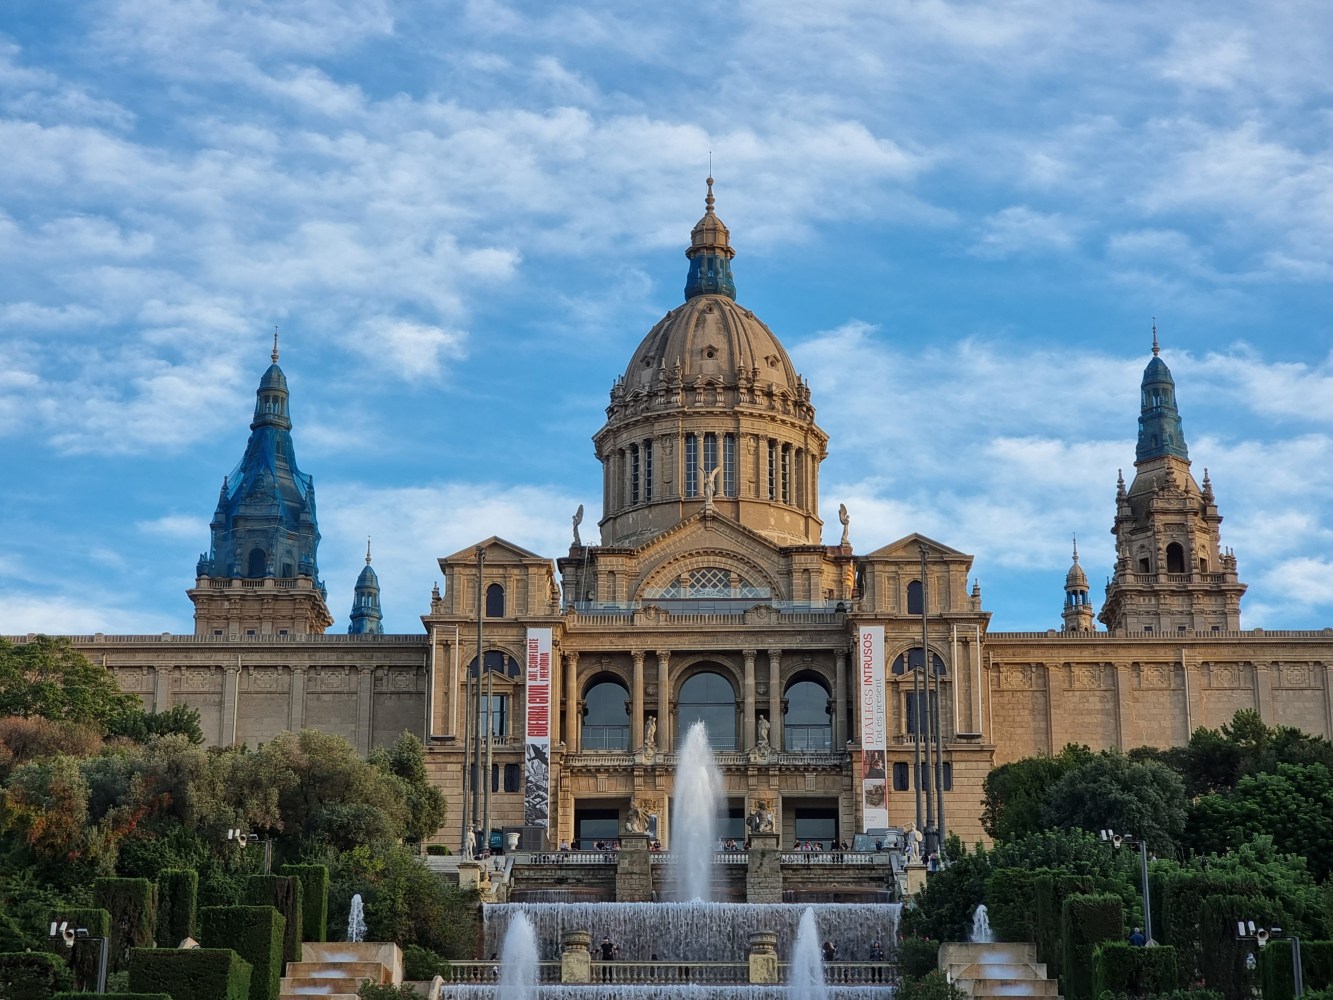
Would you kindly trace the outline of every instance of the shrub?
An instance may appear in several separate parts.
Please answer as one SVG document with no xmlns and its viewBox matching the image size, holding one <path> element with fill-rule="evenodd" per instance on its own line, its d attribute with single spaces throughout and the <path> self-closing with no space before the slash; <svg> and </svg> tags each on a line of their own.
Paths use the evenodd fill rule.
<svg viewBox="0 0 1333 1000">
<path fill-rule="evenodd" d="M 448 845 L 442 844 L 431 844 L 426 846 L 426 854 L 433 856 L 450 856 L 452 852 Z"/>
<path fill-rule="evenodd" d="M 302 940 L 321 942 L 328 940 L 327 932 L 329 901 L 330 873 L 327 865 L 315 864 L 290 864 L 281 866 L 279 870 L 282 875 L 300 878 L 302 886 Z"/>
<path fill-rule="evenodd" d="M 1292 941 L 1284 939 L 1272 941 L 1258 953 L 1259 973 L 1264 1000 L 1293 1000 L 1294 994 Z M 1303 941 L 1301 943 L 1301 963 L 1304 982 L 1313 987 L 1321 987 L 1327 984 L 1333 984 L 1333 941 Z"/>
<path fill-rule="evenodd" d="M 138 993 L 166 993 L 172 997 L 193 1000 L 249 1000 L 252 968 L 231 949 L 198 948 L 194 949 L 133 949 L 130 955 L 128 990 Z"/>
<path fill-rule="evenodd" d="M 120 991 L 103 993 L 89 992 L 62 992 L 54 995 L 51 1000 L 174 1000 L 167 993 L 136 993 Z"/>
<path fill-rule="evenodd" d="M 1007 868 L 993 871 L 986 883 L 986 897 L 990 924 L 998 940 L 1023 942 L 1036 940 L 1035 909 L 1035 883 L 1038 871 L 1031 869 Z"/>
<path fill-rule="evenodd" d="M 1199 910 L 1199 936 L 1201 969 L 1209 987 L 1220 990 L 1227 1000 L 1248 1000 L 1258 977 L 1245 966 L 1246 956 L 1257 948 L 1253 942 L 1239 941 L 1236 936 L 1236 922 L 1240 919 L 1251 919 L 1260 924 L 1269 925 L 1282 923 L 1276 918 L 1279 908 L 1275 902 L 1258 895 L 1212 895 L 1202 900 Z"/>
<path fill-rule="evenodd" d="M 303 936 L 303 883 L 299 877 L 283 875 L 256 875 L 249 878 L 246 885 L 245 902 L 250 905 L 273 906 L 283 917 L 285 922 L 284 943 L 284 955 L 287 961 L 300 961 Z"/>
<path fill-rule="evenodd" d="M 8 1000 L 48 1000 L 54 992 L 70 988 L 72 975 L 69 969 L 53 955 L 42 952 L 20 952 L 16 953 L 0 953 L 0 996 Z"/>
<path fill-rule="evenodd" d="M 896 1000 L 966 1000 L 966 993 L 949 981 L 943 972 L 935 970 L 919 978 L 905 978 L 895 991 Z"/>
<path fill-rule="evenodd" d="M 450 969 L 449 963 L 444 957 L 429 949 L 415 945 L 407 945 L 403 950 L 403 959 L 404 979 L 414 981 L 423 981 L 430 980 L 437 975 L 448 977 Z"/>
<path fill-rule="evenodd" d="M 201 942 L 210 948 L 231 949 L 252 967 L 249 987 L 249 1000 L 276 1000 L 283 966 L 285 921 L 275 908 L 268 906 L 238 906 L 234 907 L 203 907 L 200 912 Z"/>
<path fill-rule="evenodd" d="M 53 910 L 50 919 L 54 922 L 68 922 L 71 927 L 87 929 L 90 940 L 77 940 L 72 948 L 67 948 L 61 940 L 48 940 L 48 946 L 73 973 L 73 984 L 75 988 L 86 990 L 95 989 L 100 961 L 101 943 L 98 939 L 110 934 L 111 916 L 104 908 L 64 908 Z"/>
<path fill-rule="evenodd" d="M 1148 947 L 1135 947 L 1124 941 L 1107 941 L 1096 947 L 1093 956 L 1093 995 L 1099 997 L 1106 991 L 1138 998 L 1173 990 L 1179 982 L 1175 949 L 1170 946 Z"/>
<path fill-rule="evenodd" d="M 906 978 L 918 978 L 924 976 L 937 969 L 940 942 L 932 939 L 909 937 L 902 940 L 898 945 L 897 958 L 902 975 Z"/>
<path fill-rule="evenodd" d="M 1260 895 L 1261 887 L 1257 878 L 1226 873 L 1175 871 L 1167 876 L 1160 906 L 1161 926 L 1154 922 L 1154 935 L 1159 941 L 1176 947 L 1182 986 L 1194 979 L 1195 973 L 1203 968 L 1200 932 L 1200 914 L 1204 899 L 1221 894 Z"/>
<path fill-rule="evenodd" d="M 156 930 L 156 941 L 159 947 L 176 948 L 186 937 L 195 937 L 197 930 L 197 904 L 199 877 L 197 871 L 186 869 L 164 869 L 158 876 L 158 910 Z"/>
<path fill-rule="evenodd" d="M 94 904 L 108 911 L 111 917 L 110 971 L 119 971 L 127 966 L 129 953 L 132 948 L 144 948 L 153 946 L 156 927 L 157 889 L 153 882 L 144 878 L 98 878 L 94 883 Z"/>
<path fill-rule="evenodd" d="M 1119 941 L 1124 934 L 1123 903 L 1119 897 L 1111 894 L 1091 895 L 1075 895 L 1065 898 L 1062 907 L 1061 934 L 1063 946 L 1062 977 L 1064 996 L 1069 1000 L 1093 1000 L 1093 953 L 1097 945 L 1105 941 Z"/>
</svg>

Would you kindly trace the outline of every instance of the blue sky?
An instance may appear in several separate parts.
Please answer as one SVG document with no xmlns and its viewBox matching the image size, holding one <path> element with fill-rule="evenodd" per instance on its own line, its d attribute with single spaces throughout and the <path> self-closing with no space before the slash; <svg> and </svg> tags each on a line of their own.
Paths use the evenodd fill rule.
<svg viewBox="0 0 1333 1000">
<path fill-rule="evenodd" d="M 994 630 L 1057 628 L 1073 532 L 1098 599 L 1111 562 L 1116 469 L 1132 470 L 1138 392 L 1154 315 L 1176 381 L 1196 477 L 1209 467 L 1247 592 L 1242 625 L 1310 629 L 1333 621 L 1333 17 L 1319 0 L 1259 5 L 1068 0 L 679 4 L 390 2 L 386 0 L 6 0 L 0 21 L 0 632 L 190 632 L 187 597 L 222 477 L 241 455 L 274 324 L 280 324 L 299 463 L 316 481 L 323 538 L 319 562 L 341 632 L 368 534 L 372 536 L 389 631 L 418 631 L 441 556 L 495 533 L 553 557 L 565 550 L 576 505 L 596 523 L 602 482 L 589 438 L 603 422 L 608 389 L 651 324 L 681 299 L 689 228 L 700 214 L 711 152 L 720 214 L 732 230 L 738 299 L 775 329 L 806 378 L 831 445 L 821 485 L 827 542 L 838 540 L 837 503 L 849 506 L 855 547 L 866 552 L 916 529 L 973 555 Z"/>
</svg>

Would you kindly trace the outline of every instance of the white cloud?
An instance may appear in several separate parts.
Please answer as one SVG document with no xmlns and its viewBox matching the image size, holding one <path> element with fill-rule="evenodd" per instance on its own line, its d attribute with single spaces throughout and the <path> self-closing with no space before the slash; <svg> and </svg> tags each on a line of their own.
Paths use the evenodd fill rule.
<svg viewBox="0 0 1333 1000">
<path fill-rule="evenodd" d="M 1021 253 L 1062 253 L 1073 247 L 1075 238 L 1070 221 L 1056 213 L 1041 213 L 1024 206 L 1011 206 L 985 219 L 970 249 L 971 253 L 984 259 L 1000 259 Z"/>
</svg>

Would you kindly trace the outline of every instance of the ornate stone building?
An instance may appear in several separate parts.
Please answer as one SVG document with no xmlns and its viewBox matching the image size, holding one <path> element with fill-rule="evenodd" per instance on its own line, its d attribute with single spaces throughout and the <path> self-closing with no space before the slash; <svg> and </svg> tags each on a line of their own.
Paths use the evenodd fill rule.
<svg viewBox="0 0 1333 1000">
<path fill-rule="evenodd" d="M 824 544 L 818 477 L 829 439 L 815 422 L 814 396 L 772 331 L 736 300 L 729 232 L 715 213 L 710 178 L 705 215 L 692 230 L 685 300 L 648 332 L 611 388 L 606 422 L 592 440 L 604 473 L 600 538 L 585 543 L 576 514 L 572 545 L 555 560 L 494 537 L 439 560 L 445 586 L 431 595 L 420 635 L 380 635 L 378 582 L 368 563 L 357 583 L 350 635 L 335 635 L 316 567 L 317 535 L 313 483 L 295 465 L 286 381 L 276 359 L 261 380 L 246 456 L 225 481 L 193 589 L 195 636 L 76 636 L 76 643 L 152 706 L 195 705 L 213 742 L 254 742 L 305 724 L 344 734 L 364 752 L 408 729 L 428 739 L 430 771 L 449 797 L 452 820 L 439 839 L 459 843 L 465 811 L 499 829 L 539 825 L 552 843 L 614 837 L 633 799 L 670 840 L 675 748 L 691 722 L 705 721 L 722 766 L 728 802 L 726 835 L 743 836 L 743 817 L 763 801 L 774 810 L 782 841 L 847 839 L 885 811 L 893 826 L 914 822 L 922 795 L 942 790 L 948 831 L 978 838 L 982 780 L 995 764 L 1079 742 L 1096 748 L 1181 743 L 1196 726 L 1220 726 L 1240 708 L 1256 708 L 1265 720 L 1333 736 L 1333 629 L 1303 632 L 1241 631 L 1237 558 L 1220 544 L 1220 515 L 1210 480 L 1193 478 L 1171 375 L 1155 344 L 1144 375 L 1134 479 L 1117 490 L 1112 527 L 1118 555 L 1096 632 L 1087 579 L 1074 552 L 1060 629 L 1030 633 L 994 632 L 967 554 L 918 534 L 858 553 L 845 510 L 837 544 Z M 481 766 L 466 767 L 481 735 Z"/>
</svg>

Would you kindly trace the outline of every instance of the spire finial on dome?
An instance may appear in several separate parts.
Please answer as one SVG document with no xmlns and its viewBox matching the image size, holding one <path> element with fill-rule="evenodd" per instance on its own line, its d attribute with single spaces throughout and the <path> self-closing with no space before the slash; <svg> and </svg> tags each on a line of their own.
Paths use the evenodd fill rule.
<svg viewBox="0 0 1333 1000">
<path fill-rule="evenodd" d="M 1073 561 L 1076 565 L 1079 561 L 1079 557 L 1077 543 L 1077 537 L 1076 532 L 1073 535 Z"/>
<path fill-rule="evenodd" d="M 278 343 L 279 335 L 279 327 L 275 324 L 274 328 L 273 343 L 273 347 L 271 357 L 273 363 L 277 364 L 279 357 Z"/>
<path fill-rule="evenodd" d="M 730 261 L 736 254 L 729 242 L 729 230 L 715 212 L 714 181 L 710 171 L 706 181 L 705 213 L 692 229 L 690 246 L 685 253 L 691 264 L 684 293 L 686 299 L 705 294 L 718 294 L 735 299 L 735 286 L 730 270 Z"/>
<path fill-rule="evenodd" d="M 1154 315 L 1152 322 L 1152 353 L 1154 357 L 1160 356 L 1160 347 L 1159 345 L 1155 317 Z"/>
<path fill-rule="evenodd" d="M 706 211 L 709 215 L 714 213 L 715 198 L 713 194 L 713 190 L 714 179 L 711 175 L 711 167 L 710 170 L 710 175 L 706 178 L 707 192 L 705 200 L 706 207 Z"/>
<path fill-rule="evenodd" d="M 365 559 L 365 562 L 368 566 L 371 562 L 371 539 L 369 535 L 367 538 L 367 543 Z"/>
</svg>

